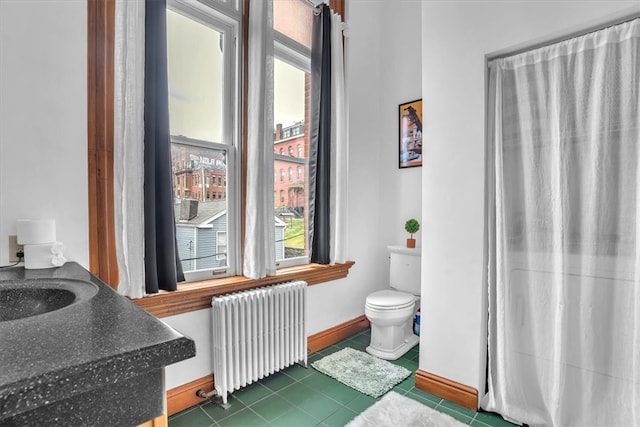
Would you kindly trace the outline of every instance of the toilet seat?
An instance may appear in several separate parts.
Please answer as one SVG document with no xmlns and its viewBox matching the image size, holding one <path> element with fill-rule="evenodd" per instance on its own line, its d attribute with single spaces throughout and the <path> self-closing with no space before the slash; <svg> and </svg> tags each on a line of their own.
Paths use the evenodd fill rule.
<svg viewBox="0 0 640 427">
<path fill-rule="evenodd" d="M 366 306 L 374 309 L 383 310 L 397 310 L 411 307 L 415 304 L 416 298 L 414 295 L 405 292 L 390 290 L 381 290 L 383 291 L 378 291 L 367 296 L 366 301 Z"/>
</svg>

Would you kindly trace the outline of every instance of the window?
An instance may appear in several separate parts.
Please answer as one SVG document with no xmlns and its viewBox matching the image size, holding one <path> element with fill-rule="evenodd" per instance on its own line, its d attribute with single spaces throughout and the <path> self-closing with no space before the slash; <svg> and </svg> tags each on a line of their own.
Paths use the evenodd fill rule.
<svg viewBox="0 0 640 427">
<path fill-rule="evenodd" d="M 287 168 L 288 178 L 287 184 L 276 182 L 274 190 L 280 195 L 280 204 L 284 206 L 286 193 L 286 205 L 287 222 L 284 239 L 284 258 L 276 260 L 279 267 L 308 263 L 308 220 L 307 216 L 308 206 L 308 180 L 304 173 L 309 159 L 304 155 L 308 150 L 303 149 L 309 145 L 308 139 L 301 130 L 309 119 L 307 115 L 310 99 L 310 54 L 313 11 L 299 1 L 274 1 L 275 50 L 274 73 L 274 123 L 282 124 L 282 139 L 288 138 L 287 157 L 275 157 L 276 168 Z M 276 214 L 283 213 L 276 208 Z M 297 173 L 295 182 L 294 171 Z"/>
<path fill-rule="evenodd" d="M 194 7 L 181 0 L 169 0 L 167 14 L 167 45 L 170 129 L 172 146 L 172 168 L 174 179 L 174 206 L 178 251 L 187 281 L 211 278 L 213 271 L 217 275 L 232 275 L 238 272 L 237 242 L 238 226 L 236 211 L 238 180 L 235 163 L 238 131 L 234 128 L 237 112 L 237 68 L 238 59 L 236 45 L 240 16 L 226 6 L 214 3 L 207 7 Z M 182 190 L 177 185 L 183 181 Z"/>
<path fill-rule="evenodd" d="M 216 231 L 216 260 L 225 260 L 227 255 L 227 235 L 226 231 Z"/>
<path fill-rule="evenodd" d="M 113 166 L 113 139 L 103 137 L 113 133 L 113 96 L 112 89 L 115 83 L 113 58 L 114 42 L 120 36 L 115 32 L 114 17 L 115 2 L 108 0 L 95 0 L 87 3 L 88 66 L 87 71 L 88 100 L 87 145 L 89 155 L 88 168 L 88 187 L 95 190 L 90 192 L 88 205 L 89 217 L 89 267 L 94 274 L 115 289 L 119 281 L 119 274 L 115 247 L 113 198 L 111 190 L 114 184 L 114 178 L 96 165 L 105 163 L 109 171 Z M 179 295 L 172 293 L 161 293 L 152 298 L 136 299 L 136 303 L 159 317 L 192 311 L 197 306 L 207 305 L 213 295 L 222 291 L 213 282 L 205 286 L 206 292 L 179 287 Z M 306 280 L 310 283 L 320 283 L 347 277 L 352 261 L 321 269 L 299 269 L 294 272 L 283 271 L 281 276 L 284 280 L 296 278 Z M 239 8 L 239 0 L 207 0 L 196 3 L 201 7 L 210 6 L 223 11 L 229 18 L 225 20 L 237 35 L 242 15 Z M 291 16 L 282 16 L 278 9 L 291 1 L 276 1 L 274 7 L 274 27 L 278 29 L 278 22 L 301 27 L 300 34 L 308 34 L 312 16 L 307 14 L 292 22 Z M 242 174 L 239 167 L 233 173 L 229 172 L 228 194 L 221 192 L 222 197 L 227 198 L 231 209 L 236 205 L 240 206 L 241 200 L 231 203 L 232 190 Z M 344 0 L 330 0 L 332 8 L 344 15 Z M 230 233 L 227 240 L 230 244 L 239 239 L 238 233 Z M 232 281 L 239 286 L 246 286 L 248 279 L 238 278 Z M 241 153 L 234 151 L 235 162 L 230 160 L 230 164 L 240 163 Z M 308 48 L 311 42 L 304 43 L 292 35 L 292 38 Z M 240 108 L 237 103 L 228 107 L 239 112 Z M 240 138 L 233 134 L 238 147 Z M 177 296 L 182 303 L 174 304 Z M 236 207 L 234 212 L 229 213 L 240 215 Z M 169 0 L 171 9 L 175 0 Z M 231 132 L 237 132 L 235 124 Z M 238 76 L 235 70 L 231 75 Z"/>
<path fill-rule="evenodd" d="M 211 277 L 212 270 L 221 270 L 228 275 L 240 273 L 239 215 L 233 214 L 238 208 L 239 167 L 236 167 L 238 131 L 237 85 L 238 56 L 235 42 L 241 24 L 238 11 L 220 2 L 211 1 L 195 7 L 185 0 L 169 0 L 167 21 L 171 136 L 175 148 L 173 157 L 175 210 L 180 259 L 197 261 L 184 264 L 187 281 Z M 280 177 L 275 182 L 274 192 L 280 196 L 274 202 L 274 219 L 286 209 L 293 217 L 285 229 L 284 250 L 276 251 L 285 258 L 276 260 L 280 267 L 308 262 L 307 180 L 303 174 L 308 160 L 304 155 L 308 141 L 303 133 L 310 96 L 310 36 L 313 10 L 299 1 L 276 1 L 274 5 L 275 52 L 274 71 L 274 122 L 279 124 L 274 131 L 274 138 L 288 139 L 290 143 L 274 147 L 276 153 L 274 169 L 279 171 Z M 216 254 L 214 229 L 225 234 L 226 255 L 222 261 Z M 187 238 L 194 242 L 187 252 L 181 243 Z M 179 179 L 190 182 L 178 188 Z M 294 170 L 298 172 L 294 185 Z"/>
</svg>

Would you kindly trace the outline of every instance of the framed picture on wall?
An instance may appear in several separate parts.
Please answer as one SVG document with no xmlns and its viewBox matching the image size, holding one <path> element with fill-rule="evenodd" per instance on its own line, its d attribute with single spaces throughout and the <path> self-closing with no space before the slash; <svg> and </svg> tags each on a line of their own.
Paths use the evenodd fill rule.
<svg viewBox="0 0 640 427">
<path fill-rule="evenodd" d="M 399 168 L 407 168 L 411 167 L 422 166 L 422 99 L 404 103 L 399 105 Z"/>
</svg>

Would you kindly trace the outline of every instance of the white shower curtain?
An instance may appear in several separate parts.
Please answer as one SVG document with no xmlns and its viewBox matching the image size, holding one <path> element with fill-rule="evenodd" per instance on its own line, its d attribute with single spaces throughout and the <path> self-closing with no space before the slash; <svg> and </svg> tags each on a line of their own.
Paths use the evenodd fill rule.
<svg viewBox="0 0 640 427">
<path fill-rule="evenodd" d="M 505 58 L 490 60 L 489 113 L 488 127 L 490 160 L 487 181 L 488 202 L 489 358 L 488 392 L 482 399 L 482 408 L 500 413 L 506 418 L 533 426 L 640 426 L 640 20 L 636 19 L 567 41 Z"/>
</svg>

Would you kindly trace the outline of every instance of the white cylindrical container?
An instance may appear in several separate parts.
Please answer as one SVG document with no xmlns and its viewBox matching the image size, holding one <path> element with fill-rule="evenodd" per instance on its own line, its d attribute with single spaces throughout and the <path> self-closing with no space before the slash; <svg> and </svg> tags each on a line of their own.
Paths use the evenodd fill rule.
<svg viewBox="0 0 640 427">
<path fill-rule="evenodd" d="M 55 220 L 45 219 L 19 219 L 17 222 L 17 243 L 21 245 L 37 245 L 57 242 L 56 241 L 56 225 Z"/>
</svg>

